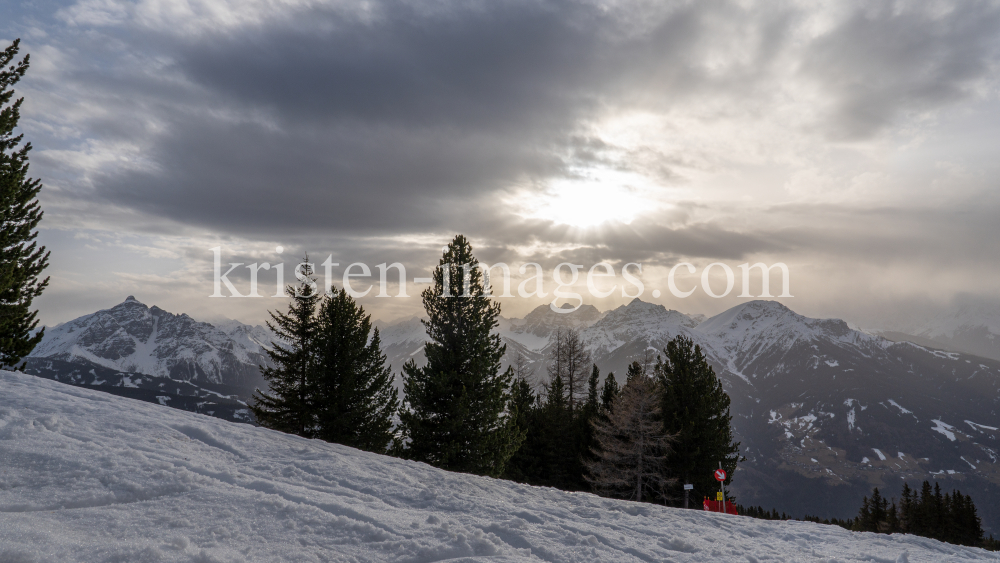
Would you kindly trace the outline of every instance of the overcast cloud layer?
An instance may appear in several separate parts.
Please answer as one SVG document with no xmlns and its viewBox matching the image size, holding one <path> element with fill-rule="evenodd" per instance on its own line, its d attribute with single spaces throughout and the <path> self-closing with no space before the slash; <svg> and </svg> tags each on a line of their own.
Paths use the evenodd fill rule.
<svg viewBox="0 0 1000 563">
<path fill-rule="evenodd" d="M 222 245 L 230 262 L 288 261 L 304 253 L 346 263 L 404 262 L 412 279 L 435 264 L 441 245 L 461 231 L 485 261 L 558 263 L 641 262 L 647 289 L 662 288 L 662 298 L 642 297 L 687 312 L 716 313 L 741 299 L 712 299 L 700 291 L 683 301 L 666 292 L 665 273 L 676 262 L 785 262 L 792 271 L 793 292 L 784 302 L 803 314 L 844 317 L 867 326 L 887 326 L 946 307 L 955 297 L 1000 300 L 998 168 L 1000 6 L 995 2 L 534 2 L 272 1 L 172 0 L 37 2 L 0 8 L 0 39 L 20 38 L 33 63 L 17 93 L 26 97 L 22 129 L 34 145 L 32 173 L 43 179 L 44 241 L 53 250 L 52 287 L 39 303 L 44 322 L 54 324 L 117 302 L 129 294 L 172 311 L 258 321 L 281 303 L 273 299 L 211 299 L 212 247 Z M 419 298 L 368 299 L 362 302 L 381 318 L 419 313 Z M 504 314 L 523 314 L 542 300 L 505 301 Z M 629 300 L 617 294 L 592 302 L 605 309 Z"/>
</svg>

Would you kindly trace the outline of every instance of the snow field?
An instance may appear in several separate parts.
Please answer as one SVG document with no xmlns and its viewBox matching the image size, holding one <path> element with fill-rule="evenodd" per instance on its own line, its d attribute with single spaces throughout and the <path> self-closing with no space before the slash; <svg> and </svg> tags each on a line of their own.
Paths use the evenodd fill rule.
<svg viewBox="0 0 1000 563">
<path fill-rule="evenodd" d="M 611 500 L 584 493 L 572 493 L 441 471 L 427 466 L 74 387 L 17 373 L 0 372 L 0 563 L 85 562 L 288 562 L 579 561 L 904 562 L 975 561 L 1000 559 L 996 554 L 912 536 L 851 533 L 838 527 L 798 522 L 775 522 Z"/>
</svg>

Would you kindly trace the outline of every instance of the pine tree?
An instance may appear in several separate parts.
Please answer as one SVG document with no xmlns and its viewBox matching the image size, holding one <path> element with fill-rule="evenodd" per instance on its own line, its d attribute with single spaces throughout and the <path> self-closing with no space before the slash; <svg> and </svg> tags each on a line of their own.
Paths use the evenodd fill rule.
<svg viewBox="0 0 1000 563">
<path fill-rule="evenodd" d="M 572 413 L 569 409 L 568 396 L 562 377 L 557 375 L 553 381 L 546 387 L 545 401 L 540 405 L 537 431 L 540 436 L 541 448 L 539 452 L 539 474 L 535 476 L 534 484 L 554 487 L 564 490 L 574 490 L 578 488 L 578 477 L 582 475 L 582 469 L 577 458 L 577 451 Z"/>
<path fill-rule="evenodd" d="M 929 482 L 925 480 L 922 485 L 917 507 L 915 520 L 916 524 L 915 529 L 912 533 L 926 537 L 932 537 L 936 530 L 936 516 L 934 510 L 933 490 Z"/>
<path fill-rule="evenodd" d="M 587 392 L 586 399 L 575 415 L 575 428 L 576 442 L 573 454 L 572 466 L 574 470 L 574 477 L 573 490 L 586 490 L 588 485 L 584 477 L 585 464 L 593 458 L 591 451 L 596 445 L 593 427 L 593 421 L 601 415 L 601 409 L 598 385 L 600 378 L 600 371 L 596 364 L 593 364 L 587 383 Z"/>
<path fill-rule="evenodd" d="M 315 380 L 317 358 L 315 342 L 317 322 L 315 316 L 319 296 L 315 292 L 311 266 L 306 266 L 303 271 L 306 278 L 297 289 L 291 285 L 286 290 L 292 297 L 287 313 L 270 312 L 271 320 L 266 324 L 278 338 L 267 353 L 275 367 L 261 366 L 262 375 L 269 385 L 268 391 L 256 389 L 250 408 L 259 423 L 265 427 L 306 437 L 313 437 L 317 426 L 316 411 Z"/>
<path fill-rule="evenodd" d="M 602 390 L 600 399 L 601 403 L 601 409 L 604 413 L 609 412 L 613 403 L 619 392 L 619 387 L 613 372 L 609 372 L 605 378 L 605 381 Z"/>
<path fill-rule="evenodd" d="M 600 371 L 595 363 L 592 367 L 590 378 L 588 379 L 587 398 L 583 408 L 584 411 L 588 417 L 592 417 L 599 412 L 600 406 L 600 399 L 598 389 L 600 378 Z"/>
<path fill-rule="evenodd" d="M 11 102 L 14 92 L 10 88 L 20 80 L 28 69 L 30 56 L 26 54 L 20 62 L 11 65 L 19 51 L 19 38 L 0 53 L 0 151 L 0 367 L 19 368 L 18 363 L 33 350 L 43 337 L 44 329 L 34 332 L 38 325 L 37 312 L 31 310 L 32 301 L 48 286 L 48 277 L 39 281 L 39 277 L 48 264 L 49 253 L 35 242 L 38 234 L 36 229 L 43 215 L 37 197 L 42 186 L 39 179 L 28 178 L 28 154 L 32 147 L 30 143 L 19 146 L 24 136 L 12 134 L 20 118 L 19 110 L 24 98 Z"/>
<path fill-rule="evenodd" d="M 524 436 L 509 408 L 513 370 L 500 371 L 500 362 L 506 349 L 499 336 L 490 332 L 497 326 L 500 306 L 484 294 L 483 274 L 466 238 L 459 234 L 448 246 L 433 276 L 434 284 L 421 294 L 428 318 L 424 323 L 430 341 L 424 347 L 427 364 L 419 368 L 412 360 L 403 366 L 405 406 L 400 415 L 402 437 L 406 456 L 445 469 L 494 476 L 503 474 L 505 465 L 518 448 Z"/>
<path fill-rule="evenodd" d="M 516 425 L 525 431 L 525 437 L 521 445 L 507 463 L 503 477 L 510 480 L 527 483 L 532 481 L 534 477 L 538 472 L 538 456 L 540 451 L 539 436 L 541 429 L 537 422 L 536 397 L 529 382 L 531 373 L 526 360 L 522 354 L 518 353 L 514 366 L 514 380 L 511 393 L 511 405 L 516 415 Z"/>
<path fill-rule="evenodd" d="M 316 394 L 317 438 L 383 454 L 392 438 L 393 417 L 397 412 L 399 403 L 390 368 L 385 365 L 386 356 L 382 353 L 379 331 L 371 326 L 371 317 L 342 289 L 333 288 L 332 292 L 324 298 L 319 310 L 316 339 L 317 371 L 315 380 Z"/>
<path fill-rule="evenodd" d="M 733 441 L 729 398 L 701 350 L 689 338 L 678 336 L 669 342 L 665 350 L 666 360 L 657 359 L 654 372 L 662 390 L 662 412 L 665 434 L 676 436 L 666 467 L 669 475 L 682 479 L 682 483 L 692 483 L 696 491 L 711 491 L 718 487 L 713 475 L 720 462 L 727 475 L 726 484 L 730 484 L 739 459 L 739 443 Z"/>
<path fill-rule="evenodd" d="M 870 531 L 884 533 L 888 533 L 888 515 L 889 505 L 888 500 L 883 497 L 877 487 L 874 487 L 870 503 L 871 511 Z"/>
<path fill-rule="evenodd" d="M 940 534 L 941 540 L 950 543 L 961 543 L 957 540 L 961 536 L 961 532 L 958 528 L 956 518 L 961 509 L 962 500 L 959 496 L 958 506 L 954 502 L 956 495 L 954 490 L 951 494 L 943 494 L 942 503 L 942 517 Z"/>
<path fill-rule="evenodd" d="M 613 404 L 607 420 L 595 419 L 593 425 L 597 446 L 593 451 L 595 459 L 586 463 L 588 481 L 599 494 L 639 501 L 663 498 L 668 489 L 676 480 L 665 478 L 664 467 L 673 437 L 664 433 L 656 382 L 647 377 L 636 377 L 625 385 Z"/>
<path fill-rule="evenodd" d="M 645 376 L 646 374 L 643 364 L 637 361 L 633 361 L 628 367 L 626 373 L 626 382 L 630 381 L 634 378 L 640 376 Z"/>
<path fill-rule="evenodd" d="M 931 510 L 933 526 L 933 531 L 930 537 L 944 541 L 945 523 L 944 521 L 946 516 L 943 496 L 940 484 L 936 482 L 934 485 L 934 493 L 932 498 L 933 506 Z"/>
<path fill-rule="evenodd" d="M 972 499 L 971 496 L 966 495 L 964 498 L 964 509 L 960 517 L 961 527 L 963 531 L 960 544 L 970 546 L 980 546 L 984 544 L 984 531 L 982 527 L 982 523 Z"/>
<path fill-rule="evenodd" d="M 937 482 L 933 488 L 928 481 L 924 481 L 919 495 L 904 482 L 898 509 L 898 522 L 895 513 L 897 508 L 895 503 L 889 508 L 884 525 L 879 530 L 887 533 L 902 532 L 940 540 L 960 545 L 988 547 L 975 506 L 971 498 L 954 489 L 950 494 L 943 494 Z M 866 498 L 862 510 L 863 515 L 866 506 L 870 504 Z M 859 523 L 855 529 L 861 529 Z"/>
<path fill-rule="evenodd" d="M 870 499 L 866 496 L 862 500 L 862 505 L 859 511 L 858 515 L 855 519 L 853 530 L 856 531 L 867 531 L 872 532 L 876 531 L 872 514 Z"/>
<path fill-rule="evenodd" d="M 914 516 L 915 504 L 914 493 L 907 483 L 904 482 L 900 499 L 898 525 L 899 531 L 903 533 L 914 533 Z"/>
</svg>

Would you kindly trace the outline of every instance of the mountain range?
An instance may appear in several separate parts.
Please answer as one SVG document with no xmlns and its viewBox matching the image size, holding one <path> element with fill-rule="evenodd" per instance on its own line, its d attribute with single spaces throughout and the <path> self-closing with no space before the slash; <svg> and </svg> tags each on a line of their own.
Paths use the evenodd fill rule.
<svg viewBox="0 0 1000 563">
<path fill-rule="evenodd" d="M 992 303 L 986 303 L 970 299 L 958 299 L 954 306 L 923 322 L 911 323 L 888 330 L 872 331 L 894 341 L 910 341 L 945 350 L 962 352 L 993 359 L 1000 360 L 1000 306 Z"/>
<path fill-rule="evenodd" d="M 985 525 L 1000 530 L 1000 513 L 990 500 L 1000 498 L 1000 415 L 1000 361 L 904 341 L 896 342 L 879 335 L 851 329 L 844 320 L 807 318 L 774 301 L 749 301 L 710 318 L 689 315 L 635 299 L 627 305 L 602 313 L 586 306 L 571 314 L 557 313 L 543 305 L 522 319 L 502 319 L 498 331 L 508 346 L 508 364 L 520 352 L 534 369 L 536 388 L 540 389 L 551 341 L 557 329 L 575 328 L 602 374 L 613 370 L 621 383 L 628 364 L 634 360 L 647 361 L 662 351 L 673 337 L 684 334 L 701 347 L 730 396 L 734 430 L 746 460 L 741 463 L 732 488 L 741 504 L 762 505 L 797 515 L 822 512 L 821 516 L 849 517 L 855 515 L 863 497 L 876 485 L 890 497 L 897 494 L 904 480 L 912 485 L 927 480 L 941 480 L 946 489 L 957 488 L 979 500 Z M 418 320 L 412 319 L 384 328 L 383 342 L 391 363 L 396 367 L 411 358 L 422 362 L 423 329 Z"/>
<path fill-rule="evenodd" d="M 265 385 L 258 368 L 268 362 L 265 350 L 271 343 L 272 335 L 265 327 L 246 325 L 233 320 L 212 324 L 198 321 L 185 314 L 172 314 L 155 306 L 149 307 L 130 296 L 125 301 L 109 309 L 102 310 L 47 329 L 42 341 L 26 360 L 25 372 L 72 384 L 92 386 L 112 393 L 238 421 L 252 421 L 246 405 L 254 390 Z"/>
<path fill-rule="evenodd" d="M 731 489 L 739 502 L 796 514 L 851 517 L 874 485 L 890 496 L 897 495 L 904 480 L 914 486 L 926 478 L 974 496 L 987 529 L 1000 530 L 1000 510 L 991 500 L 1000 498 L 1000 408 L 1000 361 L 934 343 L 948 331 L 932 332 L 908 340 L 850 328 L 844 320 L 807 318 L 774 301 L 749 301 L 710 318 L 689 315 L 638 299 L 606 313 L 586 305 L 571 313 L 557 313 L 543 305 L 520 319 L 501 318 L 497 331 L 508 346 L 507 363 L 520 354 L 526 358 L 536 386 L 540 390 L 550 346 L 557 330 L 575 329 L 601 373 L 615 372 L 621 383 L 629 362 L 654 358 L 677 335 L 686 335 L 702 348 L 732 400 L 733 427 L 745 459 L 739 466 Z M 203 404 L 195 410 L 237 420 L 248 418 L 244 405 L 255 387 L 264 385 L 258 372 L 271 337 L 267 330 L 233 321 L 211 324 L 148 307 L 131 298 L 118 305 L 47 330 L 45 339 L 28 359 L 28 372 L 76 384 L 95 385 L 105 390 L 184 408 L 183 400 Z M 384 352 L 397 375 L 406 360 L 423 361 L 424 328 L 417 317 L 380 326 Z M 966 328 L 976 318 L 953 325 Z"/>
</svg>

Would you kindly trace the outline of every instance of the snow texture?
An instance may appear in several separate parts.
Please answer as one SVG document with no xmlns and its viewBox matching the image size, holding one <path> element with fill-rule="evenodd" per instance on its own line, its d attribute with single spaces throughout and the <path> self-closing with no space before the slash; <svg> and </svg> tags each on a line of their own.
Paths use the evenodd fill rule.
<svg viewBox="0 0 1000 563">
<path fill-rule="evenodd" d="M 931 421 L 934 422 L 935 426 L 932 430 L 936 432 L 940 433 L 945 436 L 951 441 L 955 441 L 956 439 L 954 431 L 956 431 L 954 427 L 939 420 L 935 419 Z"/>
<path fill-rule="evenodd" d="M 444 561 L 647 561 L 918 562 L 998 560 L 1000 555 L 912 536 L 851 533 L 838 527 L 798 522 L 776 522 L 605 499 L 586 493 L 570 493 L 438 470 L 424 465 L 123 398 L 18 373 L 0 372 L 0 562 L 65 561 L 99 562 L 368 561 L 419 562 Z"/>
</svg>

